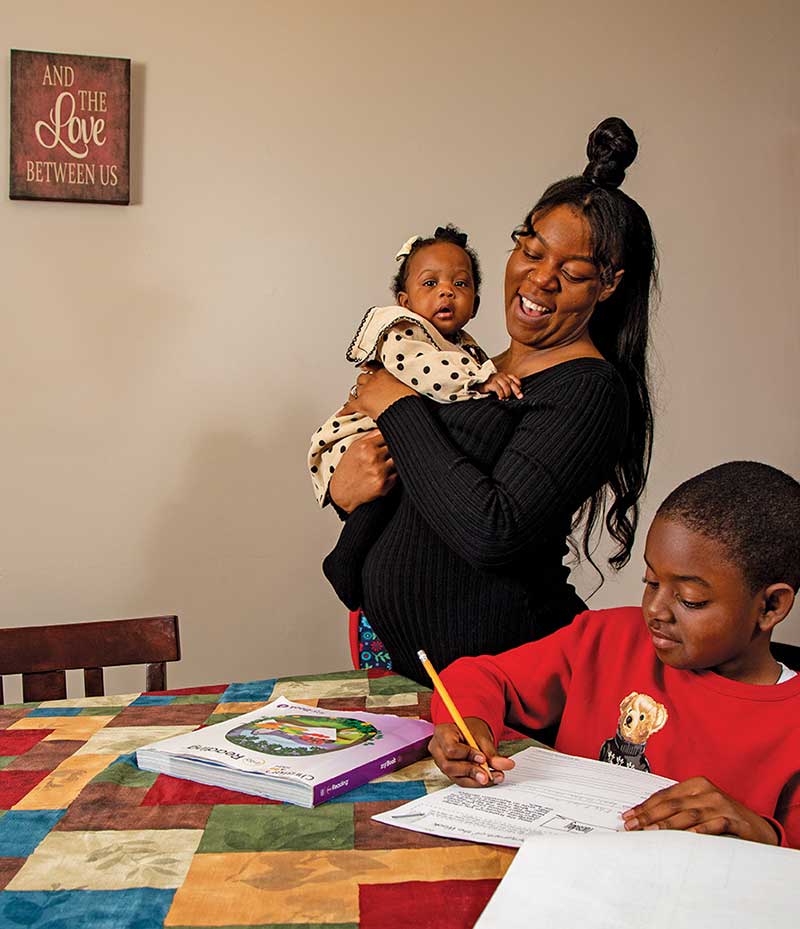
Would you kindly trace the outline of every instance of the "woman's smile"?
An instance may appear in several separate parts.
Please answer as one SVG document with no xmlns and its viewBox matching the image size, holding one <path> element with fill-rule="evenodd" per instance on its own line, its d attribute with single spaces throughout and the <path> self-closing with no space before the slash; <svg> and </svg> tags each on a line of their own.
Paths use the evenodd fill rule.
<svg viewBox="0 0 800 929">
<path fill-rule="evenodd" d="M 530 319 L 538 319 L 552 314 L 555 310 L 529 298 L 521 294 L 518 294 L 519 300 L 519 311 L 523 317 Z"/>
</svg>

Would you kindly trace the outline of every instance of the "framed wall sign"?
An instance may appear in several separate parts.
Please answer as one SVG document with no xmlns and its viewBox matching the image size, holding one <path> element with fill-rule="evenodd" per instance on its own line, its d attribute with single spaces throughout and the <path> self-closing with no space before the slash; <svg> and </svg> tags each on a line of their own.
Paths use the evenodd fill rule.
<svg viewBox="0 0 800 929">
<path fill-rule="evenodd" d="M 130 59 L 11 50 L 10 195 L 10 199 L 72 201 L 129 205 Z"/>
</svg>

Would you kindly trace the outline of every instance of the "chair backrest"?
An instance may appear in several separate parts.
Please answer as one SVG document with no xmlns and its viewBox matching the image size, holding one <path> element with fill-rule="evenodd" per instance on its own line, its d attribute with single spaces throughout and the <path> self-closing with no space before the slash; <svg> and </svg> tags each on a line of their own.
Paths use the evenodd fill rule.
<svg viewBox="0 0 800 929">
<path fill-rule="evenodd" d="M 166 689 L 166 662 L 180 660 L 180 647 L 177 615 L 94 622 L 0 629 L 0 704 L 3 704 L 2 674 L 22 674 L 23 702 L 62 699 L 66 697 L 66 670 L 83 669 L 85 696 L 104 696 L 103 667 L 146 663 L 146 691 Z"/>
<path fill-rule="evenodd" d="M 790 669 L 800 673 L 800 646 L 783 643 L 773 642 L 770 643 L 771 651 L 776 660 L 783 662 Z"/>
</svg>

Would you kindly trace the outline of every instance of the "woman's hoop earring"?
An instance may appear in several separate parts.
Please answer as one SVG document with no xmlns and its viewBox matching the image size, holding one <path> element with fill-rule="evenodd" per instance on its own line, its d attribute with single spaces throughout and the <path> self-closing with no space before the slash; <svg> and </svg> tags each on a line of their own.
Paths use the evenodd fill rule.
<svg viewBox="0 0 800 929">
<path fill-rule="evenodd" d="M 355 383 L 350 389 L 349 393 L 352 398 L 357 399 L 358 395 L 358 387 Z"/>
</svg>

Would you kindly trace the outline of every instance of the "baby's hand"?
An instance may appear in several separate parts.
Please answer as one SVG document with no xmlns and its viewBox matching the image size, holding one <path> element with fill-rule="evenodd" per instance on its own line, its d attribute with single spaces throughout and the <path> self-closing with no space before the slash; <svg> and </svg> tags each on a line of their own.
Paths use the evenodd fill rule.
<svg viewBox="0 0 800 929">
<path fill-rule="evenodd" d="M 520 379 L 515 375 L 496 372 L 490 376 L 488 380 L 476 388 L 477 392 L 483 394 L 490 392 L 494 392 L 499 399 L 508 399 L 513 395 L 520 399 L 523 397 Z"/>
<path fill-rule="evenodd" d="M 479 748 L 478 753 L 466 743 L 459 729 L 453 723 L 437 724 L 428 748 L 437 766 L 449 777 L 458 784 L 465 787 L 481 787 L 501 783 L 504 778 L 503 771 L 512 769 L 515 763 L 509 758 L 498 755 L 490 728 L 482 719 L 475 717 L 468 717 L 465 721 Z M 491 783 L 482 767 L 485 762 L 494 770 Z"/>
</svg>

